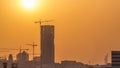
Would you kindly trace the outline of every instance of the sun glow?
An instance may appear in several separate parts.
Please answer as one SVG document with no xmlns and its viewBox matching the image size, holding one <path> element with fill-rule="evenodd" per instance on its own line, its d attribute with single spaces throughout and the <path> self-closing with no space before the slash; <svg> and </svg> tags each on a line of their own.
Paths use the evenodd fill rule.
<svg viewBox="0 0 120 68">
<path fill-rule="evenodd" d="M 24 8 L 28 9 L 32 9 L 36 8 L 36 7 L 38 4 L 37 0 L 22 0 L 22 4 Z"/>
</svg>

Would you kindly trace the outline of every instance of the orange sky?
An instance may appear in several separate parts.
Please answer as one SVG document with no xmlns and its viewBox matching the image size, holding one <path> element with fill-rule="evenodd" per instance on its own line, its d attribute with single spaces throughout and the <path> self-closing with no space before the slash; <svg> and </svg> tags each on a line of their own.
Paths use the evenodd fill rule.
<svg viewBox="0 0 120 68">
<path fill-rule="evenodd" d="M 67 60 L 74 60 L 86 63 L 88 63 L 88 61 L 91 61 L 91 64 L 95 64 L 98 63 L 103 64 L 104 62 L 104 58 L 107 53 L 109 54 L 109 63 L 110 61 L 110 54 L 111 50 L 120 50 L 120 26 L 120 18 L 120 1 L 118 0 L 41 0 L 41 4 L 36 7 L 36 8 L 32 10 L 28 10 L 24 8 L 20 5 L 20 0 L 0 0 L 0 48 L 19 48 L 21 44 L 23 49 L 24 48 L 28 48 L 32 49 L 33 48 L 25 45 L 23 44 L 35 42 L 39 45 L 39 24 L 35 24 L 34 22 L 40 19 L 45 20 L 53 19 L 54 21 L 53 22 L 45 23 L 46 24 L 54 24 L 55 26 L 55 58 L 56 62 L 59 62 L 66 59 Z M 0 56 L 7 55 L 8 53 L 4 53 L 2 52 L 1 51 Z M 39 53 L 39 48 L 40 47 L 36 48 L 36 53 Z M 9 53 L 11 53 L 16 54 L 15 51 L 10 51 Z M 30 50 L 29 54 L 32 51 Z"/>
</svg>

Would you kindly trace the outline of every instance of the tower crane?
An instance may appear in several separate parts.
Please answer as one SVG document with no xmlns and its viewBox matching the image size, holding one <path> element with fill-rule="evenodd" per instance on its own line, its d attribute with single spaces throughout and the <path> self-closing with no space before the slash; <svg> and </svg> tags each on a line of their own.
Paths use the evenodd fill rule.
<svg viewBox="0 0 120 68">
<path fill-rule="evenodd" d="M 27 44 L 25 45 L 29 45 L 33 47 L 33 58 L 34 60 L 35 50 L 35 46 L 36 46 L 38 45 L 33 42 L 33 44 Z"/>
<path fill-rule="evenodd" d="M 22 50 L 24 50 L 28 51 L 30 49 L 22 49 L 20 46 L 20 49 L 16 49 L 4 48 L 0 48 L 2 50 L 9 50 L 7 51 L 12 50 L 19 50 L 20 54 Z"/>
<path fill-rule="evenodd" d="M 41 27 L 41 24 L 44 22 L 50 22 L 54 20 L 46 20 L 42 21 L 40 18 L 40 20 L 35 22 L 35 23 L 39 23 Z"/>
</svg>

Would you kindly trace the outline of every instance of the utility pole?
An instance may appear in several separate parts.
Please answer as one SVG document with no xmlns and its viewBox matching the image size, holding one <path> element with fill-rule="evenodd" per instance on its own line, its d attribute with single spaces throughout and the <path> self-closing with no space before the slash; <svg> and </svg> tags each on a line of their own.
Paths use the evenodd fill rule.
<svg viewBox="0 0 120 68">
<path fill-rule="evenodd" d="M 33 44 L 27 44 L 25 45 L 29 45 L 33 47 L 33 58 L 34 60 L 35 50 L 35 46 L 36 46 L 38 45 L 33 42 Z"/>
<path fill-rule="evenodd" d="M 54 20 L 43 20 L 45 21 L 40 20 L 35 22 L 35 23 L 39 23 L 40 25 L 40 47 L 41 45 L 41 29 L 42 23 L 46 22 L 50 22 Z M 42 52 L 41 53 L 41 68 L 42 68 Z M 42 51 L 42 49 L 40 50 Z"/>
</svg>

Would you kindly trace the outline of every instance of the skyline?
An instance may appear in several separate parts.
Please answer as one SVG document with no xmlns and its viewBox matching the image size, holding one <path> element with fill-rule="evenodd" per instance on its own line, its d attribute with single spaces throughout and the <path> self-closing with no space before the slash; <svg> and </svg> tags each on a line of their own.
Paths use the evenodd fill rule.
<svg viewBox="0 0 120 68">
<path fill-rule="evenodd" d="M 48 23 L 42 23 L 45 24 L 54 24 L 55 26 L 55 62 L 59 62 L 66 59 L 70 60 L 74 60 L 82 62 L 87 63 L 90 61 L 94 64 L 99 63 L 99 64 L 104 63 L 104 58 L 107 53 L 110 55 L 111 50 L 120 50 L 119 44 L 120 36 L 120 26 L 119 28 L 120 22 L 119 24 L 120 20 L 119 18 L 120 14 L 120 8 L 119 1 L 107 0 L 106 1 L 102 0 L 83 0 L 73 0 L 75 1 L 69 0 L 70 1 L 58 0 L 59 1 L 51 0 L 52 1 L 46 0 L 41 0 L 42 5 L 38 7 L 34 10 L 26 10 L 18 5 L 17 6 L 18 2 L 14 0 L 9 1 L 7 0 L 1 0 L 0 3 L 0 23 L 1 21 L 0 30 L 0 40 L 1 48 L 19 48 L 21 44 L 22 48 L 28 48 L 33 49 L 30 47 L 23 44 L 25 44 L 34 42 L 39 45 L 39 40 L 40 42 L 39 35 L 39 24 L 35 24 L 34 22 L 40 20 L 38 19 L 47 20 L 52 19 L 55 21 Z M 39 52 L 39 46 L 36 51 L 36 53 Z M 109 58 L 109 63 L 110 61 L 110 56 Z M 97 56 L 99 57 L 94 57 Z"/>
</svg>

